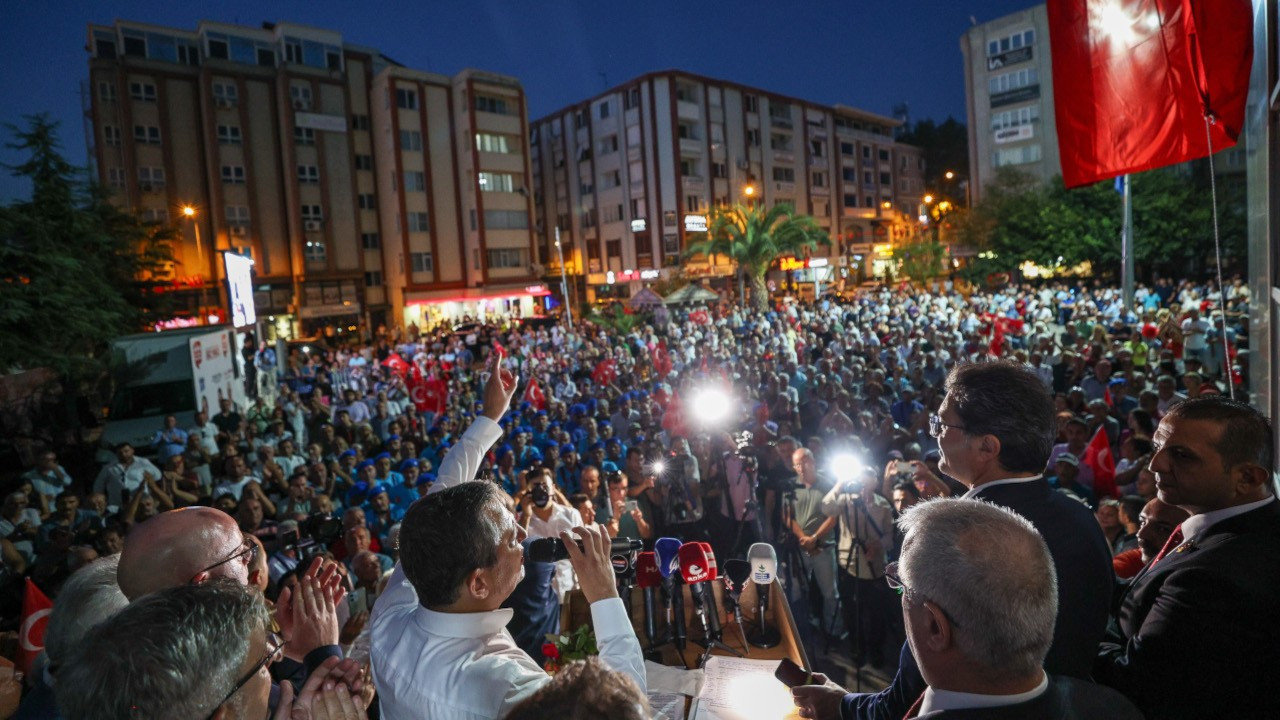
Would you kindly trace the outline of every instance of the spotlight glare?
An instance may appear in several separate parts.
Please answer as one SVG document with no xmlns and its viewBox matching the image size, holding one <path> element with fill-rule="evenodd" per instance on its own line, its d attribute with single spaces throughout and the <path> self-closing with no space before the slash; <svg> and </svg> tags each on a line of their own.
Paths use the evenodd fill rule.
<svg viewBox="0 0 1280 720">
<path fill-rule="evenodd" d="M 665 471 L 666 468 L 665 461 L 661 460 L 657 460 L 652 463 L 651 468 L 651 472 L 655 475 L 662 475 Z"/>
<path fill-rule="evenodd" d="M 828 463 L 828 472 L 842 485 L 857 479 L 861 474 L 864 468 L 863 464 L 857 456 L 849 453 L 844 453 L 833 456 Z"/>
<path fill-rule="evenodd" d="M 691 411 L 695 418 L 705 425 L 710 426 L 718 425 L 728 418 L 732 410 L 733 400 L 727 393 L 720 389 L 712 387 L 708 387 L 696 391 L 691 398 Z"/>
</svg>

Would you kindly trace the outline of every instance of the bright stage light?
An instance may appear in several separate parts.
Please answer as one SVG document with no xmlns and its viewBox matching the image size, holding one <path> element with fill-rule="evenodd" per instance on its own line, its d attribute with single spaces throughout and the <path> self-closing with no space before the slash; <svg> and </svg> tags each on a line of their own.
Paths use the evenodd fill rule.
<svg viewBox="0 0 1280 720">
<path fill-rule="evenodd" d="M 864 466 L 861 460 L 857 456 L 850 453 L 844 453 L 833 456 L 828 463 L 828 472 L 842 485 L 859 478 L 864 470 Z"/>
<path fill-rule="evenodd" d="M 652 475 L 659 476 L 665 473 L 666 465 L 664 460 L 659 459 L 654 461 L 650 467 Z"/>
<path fill-rule="evenodd" d="M 692 415 L 705 426 L 714 426 L 722 424 L 732 413 L 734 405 L 734 400 L 729 394 L 719 388 L 707 387 L 694 392 L 690 400 Z"/>
</svg>

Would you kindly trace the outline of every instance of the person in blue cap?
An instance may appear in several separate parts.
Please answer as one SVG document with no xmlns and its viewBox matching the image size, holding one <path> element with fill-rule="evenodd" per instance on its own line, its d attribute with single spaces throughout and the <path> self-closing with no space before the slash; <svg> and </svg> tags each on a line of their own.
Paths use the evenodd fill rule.
<svg viewBox="0 0 1280 720">
<path fill-rule="evenodd" d="M 358 481 L 345 493 L 345 504 L 347 508 L 359 507 L 365 502 L 368 497 L 370 485 L 366 482 L 362 481 Z"/>
<path fill-rule="evenodd" d="M 606 460 L 606 449 L 604 441 L 598 441 L 589 446 L 582 457 L 582 463 L 592 465 L 598 468 L 601 467 Z"/>
<path fill-rule="evenodd" d="M 435 425 L 428 430 L 426 440 L 419 454 L 419 459 L 429 461 L 433 468 L 438 466 L 444 452 L 441 446 L 444 441 L 444 432 L 440 425 Z"/>
<path fill-rule="evenodd" d="M 389 487 L 388 491 L 391 500 L 392 506 L 404 511 L 419 497 L 416 482 L 421 472 L 421 462 L 415 458 L 410 458 L 401 462 L 399 467 L 400 483 Z"/>
<path fill-rule="evenodd" d="M 425 497 L 434 483 L 436 482 L 436 477 L 434 473 L 425 472 L 420 474 L 415 481 L 415 486 L 418 498 Z"/>
<path fill-rule="evenodd" d="M 566 496 L 579 492 L 581 468 L 575 446 L 571 443 L 564 443 L 559 448 L 559 463 L 555 473 L 555 481 Z"/>
<path fill-rule="evenodd" d="M 594 418 L 587 417 L 583 419 L 578 430 L 573 435 L 574 440 L 581 455 L 586 455 L 592 445 L 602 440 L 597 431 L 597 424 Z"/>
<path fill-rule="evenodd" d="M 502 489 L 513 497 L 520 488 L 519 475 L 515 462 L 516 458 L 515 452 L 512 446 L 507 443 L 498 448 L 495 454 L 496 459 L 493 467 L 494 477 Z"/>
<path fill-rule="evenodd" d="M 625 463 L 625 454 L 626 450 L 625 446 L 619 438 L 611 437 L 605 443 L 605 456 L 608 461 L 620 466 Z"/>
<path fill-rule="evenodd" d="M 383 452 L 374 457 L 374 461 L 376 470 L 375 475 L 375 480 L 385 484 L 389 487 L 394 487 L 404 483 L 404 478 L 400 473 L 391 469 L 393 461 L 392 455 L 388 452 Z"/>
<path fill-rule="evenodd" d="M 388 488 L 386 484 L 379 482 L 370 489 L 367 501 L 364 506 L 366 518 L 366 526 L 383 546 L 388 546 L 388 538 L 391 527 L 397 523 L 403 518 L 404 510 L 393 506 L 388 492 Z"/>
</svg>

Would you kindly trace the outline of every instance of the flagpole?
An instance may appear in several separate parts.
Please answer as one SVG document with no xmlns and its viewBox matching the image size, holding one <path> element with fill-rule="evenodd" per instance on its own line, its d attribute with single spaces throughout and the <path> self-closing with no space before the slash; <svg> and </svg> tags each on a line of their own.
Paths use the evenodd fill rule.
<svg viewBox="0 0 1280 720">
<path fill-rule="evenodd" d="M 1122 296 L 1124 308 L 1122 319 L 1126 317 L 1133 307 L 1134 297 L 1135 270 L 1134 265 L 1134 247 L 1130 175 L 1126 173 L 1123 177 L 1123 215 L 1122 248 L 1123 267 L 1122 274 Z"/>
<path fill-rule="evenodd" d="M 569 327 L 572 328 L 573 324 L 571 305 L 568 293 L 566 274 L 560 239 L 560 230 L 557 225 L 555 228 L 555 243 L 560 269 L 562 284 L 562 295 L 564 299 L 566 315 Z"/>
</svg>

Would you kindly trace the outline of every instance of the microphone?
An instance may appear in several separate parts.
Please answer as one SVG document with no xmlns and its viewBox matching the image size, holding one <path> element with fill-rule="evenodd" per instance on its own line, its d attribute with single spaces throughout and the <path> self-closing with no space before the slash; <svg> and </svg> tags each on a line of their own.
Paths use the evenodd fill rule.
<svg viewBox="0 0 1280 720">
<path fill-rule="evenodd" d="M 747 647 L 747 642 L 743 628 L 740 600 L 741 593 L 752 574 L 751 562 L 737 558 L 727 560 L 724 564 L 724 578 L 726 589 L 725 603 L 732 612 L 742 640 L 744 651 Z"/>
<path fill-rule="evenodd" d="M 641 552 L 638 557 L 635 566 L 637 582 L 643 593 L 644 611 L 644 628 L 649 647 L 652 648 L 656 643 L 657 639 L 655 601 L 655 589 L 662 584 L 662 576 L 658 569 L 655 553 L 651 552 Z"/>
<path fill-rule="evenodd" d="M 751 565 L 751 579 L 756 584 L 757 602 L 757 617 L 758 625 L 748 638 L 752 645 L 763 648 L 775 647 L 781 640 L 778 630 L 768 627 L 766 616 L 770 588 L 776 578 L 777 562 L 776 552 L 772 546 L 766 543 L 754 543 L 748 551 L 748 560 Z"/>
<path fill-rule="evenodd" d="M 568 551 L 560 537 L 553 538 L 542 538 L 529 542 L 526 554 L 527 559 L 534 562 L 552 562 L 569 559 Z M 611 540 L 610 553 L 616 555 L 637 552 L 643 548 L 642 540 L 619 537 Z M 581 540 L 577 540 L 578 546 L 582 550 Z"/>
<path fill-rule="evenodd" d="M 709 610 L 709 620 L 713 636 L 717 641 L 722 639 L 722 629 L 719 616 L 719 608 L 715 605 L 713 582 L 719 578 L 719 571 L 714 551 L 709 542 L 699 542 L 705 552 L 711 575 L 710 581 L 703 589 Z"/>
<path fill-rule="evenodd" d="M 677 586 L 680 578 L 679 567 L 679 557 L 680 541 L 674 538 L 664 537 L 658 539 L 654 545 L 658 568 L 663 580 L 662 585 L 667 618 L 668 630 L 677 649 L 683 657 L 687 636 L 685 625 L 683 591 Z"/>
</svg>

